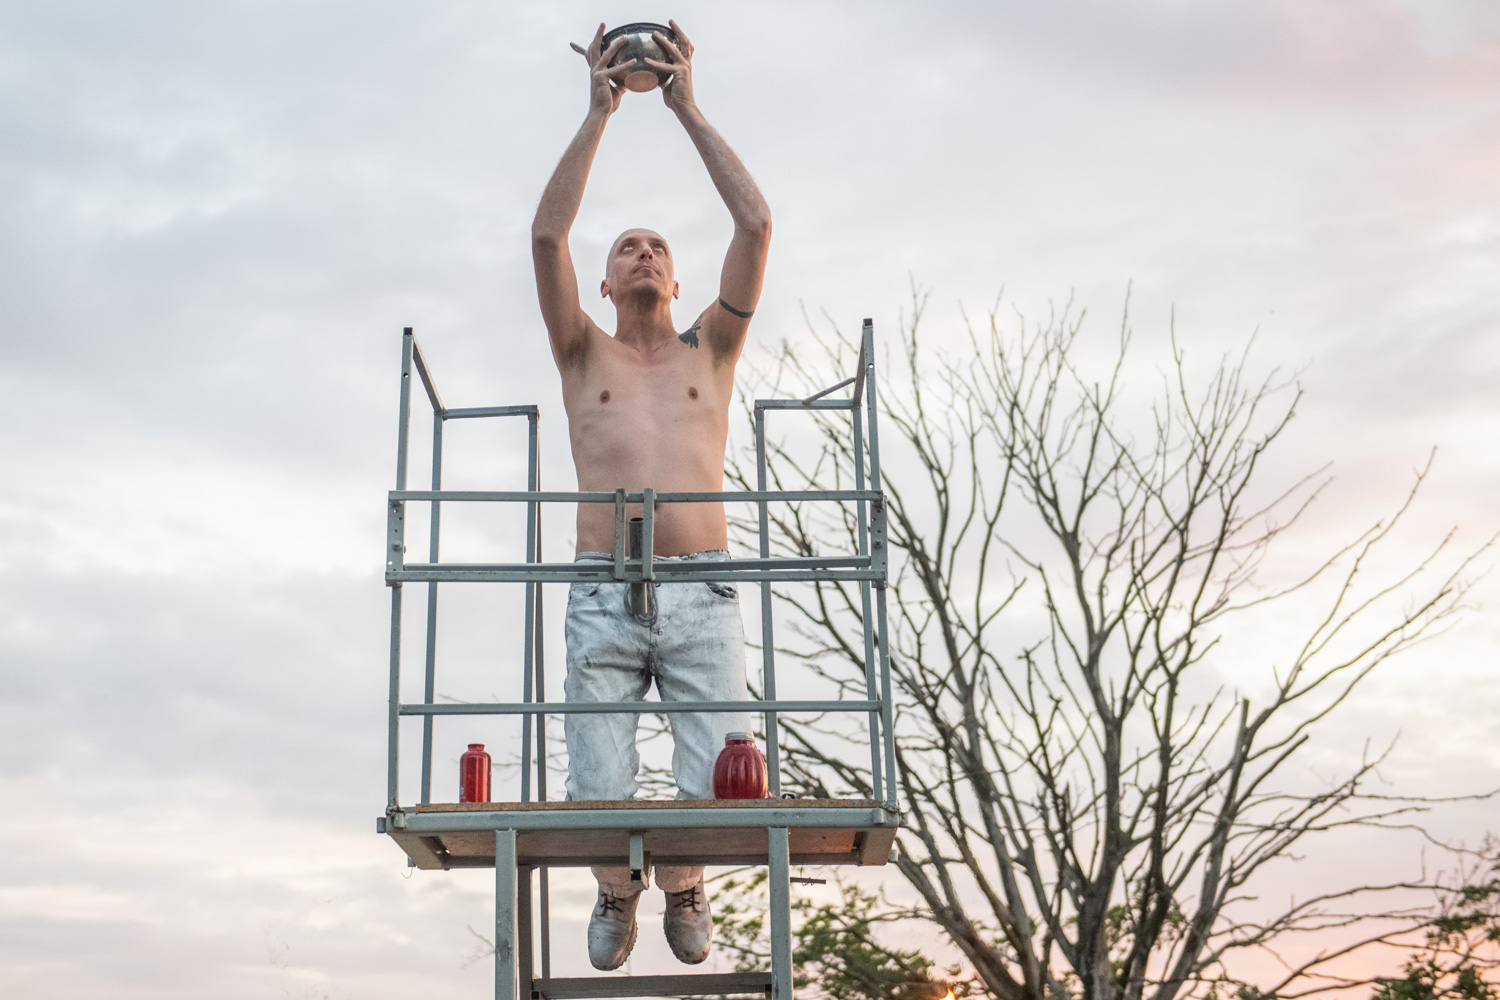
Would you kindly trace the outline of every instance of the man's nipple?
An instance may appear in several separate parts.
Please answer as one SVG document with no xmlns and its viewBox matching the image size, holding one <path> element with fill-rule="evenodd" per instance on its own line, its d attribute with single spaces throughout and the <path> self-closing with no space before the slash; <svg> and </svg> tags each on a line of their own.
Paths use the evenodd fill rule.
<svg viewBox="0 0 1500 1000">
<path fill-rule="evenodd" d="M 688 394 L 691 399 L 697 399 L 699 394 L 696 387 L 689 387 Z"/>
<path fill-rule="evenodd" d="M 602 403 L 607 403 L 610 398 L 610 393 L 608 390 L 604 390 L 600 393 L 599 400 Z"/>
</svg>

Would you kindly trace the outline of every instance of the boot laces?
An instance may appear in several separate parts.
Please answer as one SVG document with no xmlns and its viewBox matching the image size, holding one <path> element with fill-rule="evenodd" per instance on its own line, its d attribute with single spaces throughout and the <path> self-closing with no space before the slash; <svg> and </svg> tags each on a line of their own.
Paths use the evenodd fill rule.
<svg viewBox="0 0 1500 1000">
<path fill-rule="evenodd" d="M 609 914 L 611 911 L 624 914 L 624 908 L 621 904 L 627 900 L 625 898 L 615 897 L 606 892 L 601 892 L 600 913 L 601 916 Z"/>
<path fill-rule="evenodd" d="M 686 909 L 690 908 L 694 909 L 698 908 L 699 897 L 702 892 L 702 884 L 698 883 L 683 891 L 671 894 L 675 905 Z"/>
</svg>

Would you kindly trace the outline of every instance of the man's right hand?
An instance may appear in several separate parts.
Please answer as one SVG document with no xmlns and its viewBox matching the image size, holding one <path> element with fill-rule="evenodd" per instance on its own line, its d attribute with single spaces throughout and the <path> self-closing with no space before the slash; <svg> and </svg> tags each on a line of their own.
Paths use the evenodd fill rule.
<svg viewBox="0 0 1500 1000">
<path fill-rule="evenodd" d="M 620 79 L 638 66 L 633 60 L 611 68 L 610 62 L 625 43 L 625 38 L 616 39 L 607 49 L 601 49 L 606 26 L 601 22 L 592 41 L 586 49 L 575 43 L 569 43 L 573 50 L 583 55 L 588 62 L 591 76 L 590 111 L 610 115 L 618 108 L 625 92 Z"/>
</svg>

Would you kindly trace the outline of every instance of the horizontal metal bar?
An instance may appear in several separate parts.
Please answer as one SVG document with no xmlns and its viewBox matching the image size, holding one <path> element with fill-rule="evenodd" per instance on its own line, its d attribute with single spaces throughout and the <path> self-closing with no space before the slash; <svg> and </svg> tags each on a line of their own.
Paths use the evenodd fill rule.
<svg viewBox="0 0 1500 1000">
<path fill-rule="evenodd" d="M 676 562 L 662 562 L 659 555 L 652 568 L 659 578 L 702 580 L 717 579 L 716 573 L 721 570 L 828 569 L 860 569 L 872 566 L 870 557 L 854 555 L 838 556 L 778 557 Z"/>
<path fill-rule="evenodd" d="M 521 405 L 454 408 L 443 410 L 440 415 L 445 419 L 459 419 L 504 416 L 537 416 L 539 412 L 537 405 L 527 404 Z"/>
<path fill-rule="evenodd" d="M 531 990 L 545 1000 L 592 1000 L 596 998 L 718 996 L 763 993 L 770 988 L 772 977 L 769 972 L 740 972 L 735 973 L 556 978 L 537 978 L 532 981 Z"/>
<path fill-rule="evenodd" d="M 853 410 L 857 404 L 853 399 L 832 400 L 815 398 L 811 400 L 795 399 L 772 399 L 756 400 L 753 407 L 757 410 Z"/>
<path fill-rule="evenodd" d="M 659 554 L 651 565 L 656 579 L 717 581 L 722 573 L 728 571 L 788 569 L 864 569 L 872 566 L 871 556 L 830 556 L 755 558 L 674 562 L 662 562 Z M 596 559 L 564 563 L 407 563 L 408 568 L 432 569 L 513 571 L 525 568 L 555 582 L 575 582 L 608 581 L 616 579 L 613 563 Z M 634 570 L 634 579 L 645 579 L 642 559 L 634 558 L 625 560 L 627 574 Z"/>
<path fill-rule="evenodd" d="M 615 503 L 615 494 L 602 492 L 418 490 L 393 490 L 387 495 L 390 501 L 512 502 Z M 720 502 L 789 502 L 826 500 L 835 501 L 874 501 L 880 499 L 880 492 L 871 490 L 807 491 L 736 491 L 664 492 L 655 494 L 655 503 Z M 627 493 L 625 499 L 626 504 L 644 504 L 643 493 Z"/>
<path fill-rule="evenodd" d="M 798 828 L 846 828 L 887 827 L 900 825 L 897 815 L 879 807 L 838 809 L 800 808 L 790 804 L 775 808 L 668 809 L 547 810 L 525 811 L 402 812 L 386 827 L 413 833 L 506 829 L 592 830 L 611 829 L 626 831 L 659 829 L 726 828 L 750 829 L 775 827 Z"/>
<path fill-rule="evenodd" d="M 688 866 L 707 863 L 717 866 L 764 866 L 767 862 L 766 851 L 738 854 L 715 853 L 710 863 L 699 853 L 680 855 L 652 854 L 652 865 Z M 791 864 L 825 866 L 864 865 L 857 854 L 846 852 L 812 852 L 792 851 Z M 493 869 L 494 857 L 486 855 L 463 855 L 443 854 L 439 860 L 426 862 L 429 869 Z M 548 858 L 546 867 L 619 867 L 621 860 L 619 854 L 596 854 L 570 856 L 564 864 L 561 860 Z M 402 845 L 414 859 L 422 848 L 414 845 L 414 838 L 406 837 Z"/>
<path fill-rule="evenodd" d="M 407 564 L 399 569 L 389 569 L 385 577 L 387 584 L 414 582 L 571 582 L 612 581 L 608 570 L 573 570 L 572 566 L 588 564 L 476 564 L 467 568 L 444 564 Z M 883 568 L 792 568 L 788 569 L 716 570 L 697 579 L 719 582 L 778 582 L 823 581 L 831 582 L 886 581 L 886 574 Z M 623 578 L 624 582 L 634 582 L 642 579 L 637 563 Z M 653 566 L 659 574 L 662 563 L 657 562 Z M 675 575 L 673 582 L 684 582 L 679 575 Z"/>
<path fill-rule="evenodd" d="M 720 713 L 774 711 L 783 712 L 864 712 L 880 710 L 880 701 L 827 700 L 753 701 L 703 701 L 553 702 L 493 703 L 403 703 L 398 712 L 404 716 L 467 715 L 544 715 L 640 713 Z"/>
</svg>

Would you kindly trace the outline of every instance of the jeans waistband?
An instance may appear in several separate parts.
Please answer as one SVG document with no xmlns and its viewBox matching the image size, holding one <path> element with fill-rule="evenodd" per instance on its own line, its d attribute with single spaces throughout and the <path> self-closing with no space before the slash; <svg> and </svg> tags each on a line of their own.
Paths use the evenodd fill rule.
<svg viewBox="0 0 1500 1000">
<path fill-rule="evenodd" d="M 653 562 L 676 561 L 722 561 L 730 558 L 729 552 L 724 549 L 715 549 L 675 556 L 653 556 Z M 608 553 L 589 551 L 580 551 L 575 556 L 575 562 L 590 561 L 598 561 L 613 562 L 614 556 Z"/>
</svg>

